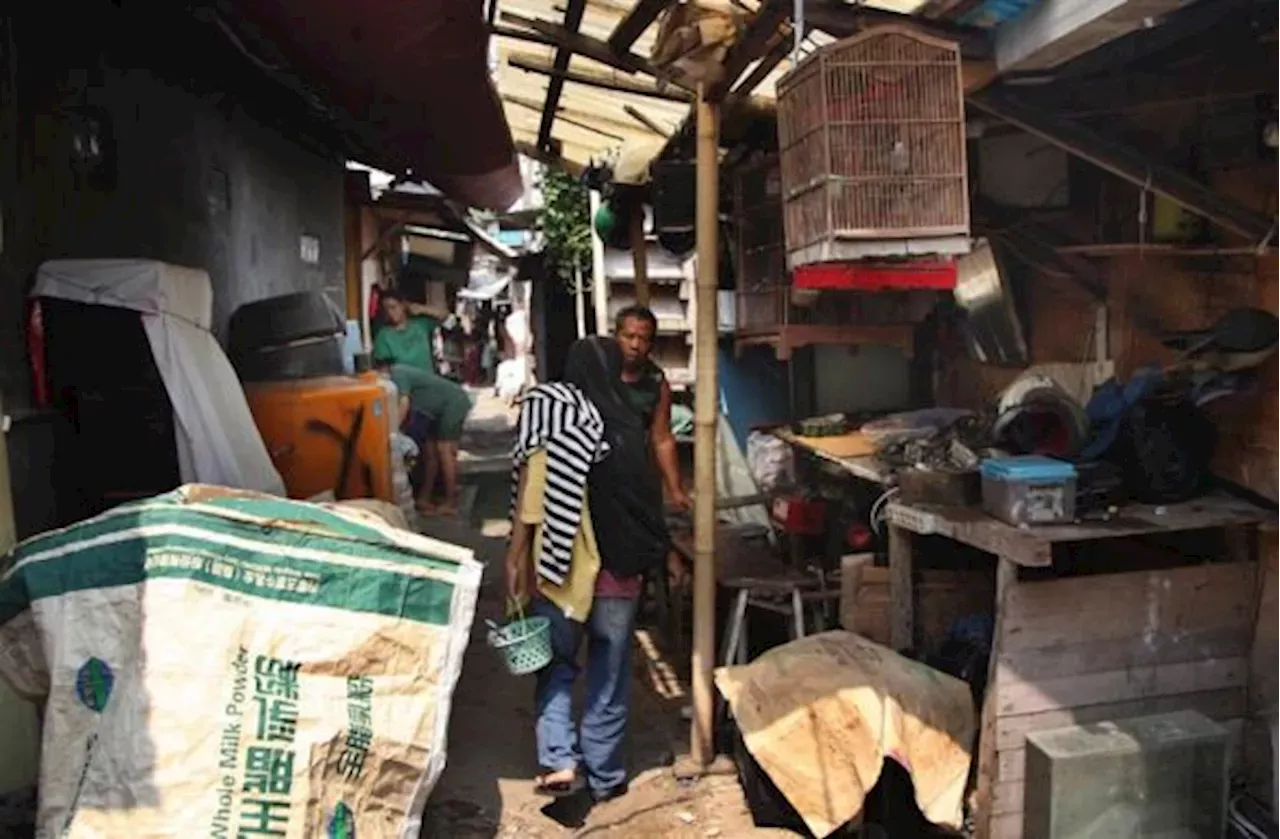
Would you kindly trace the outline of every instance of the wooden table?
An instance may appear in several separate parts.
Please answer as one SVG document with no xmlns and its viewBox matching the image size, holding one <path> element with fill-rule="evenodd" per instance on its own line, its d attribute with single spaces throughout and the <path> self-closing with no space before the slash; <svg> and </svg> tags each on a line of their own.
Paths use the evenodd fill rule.
<svg viewBox="0 0 1280 839">
<path fill-rule="evenodd" d="M 889 506 L 892 645 L 899 650 L 917 646 L 915 571 L 923 536 L 941 536 L 993 554 L 997 563 L 992 605 L 994 628 L 986 697 L 981 712 L 976 836 L 994 839 L 1021 839 L 1023 827 L 1024 740 L 1027 732 L 1190 708 L 1222 721 L 1245 724 L 1250 653 L 1261 594 L 1251 530 L 1276 516 L 1239 500 L 1217 496 L 1165 507 L 1127 506 L 1111 522 L 1018 528 L 990 518 L 979 510 L 934 508 L 893 504 Z M 1232 527 L 1242 547 L 1233 561 L 1143 567 L 1117 556 L 1115 570 L 1083 576 L 1053 573 L 1053 545 L 1174 533 Z"/>
<path fill-rule="evenodd" d="M 889 483 L 893 471 L 873 456 L 840 457 L 816 447 L 800 437 L 784 426 L 769 430 L 770 434 L 796 448 L 807 453 L 840 470 L 860 479 L 883 485 Z"/>
</svg>

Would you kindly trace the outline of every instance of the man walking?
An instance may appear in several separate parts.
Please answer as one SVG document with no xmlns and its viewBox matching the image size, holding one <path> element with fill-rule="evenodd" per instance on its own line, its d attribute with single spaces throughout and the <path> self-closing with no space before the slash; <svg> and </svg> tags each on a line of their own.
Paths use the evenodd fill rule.
<svg viewBox="0 0 1280 839">
<path fill-rule="evenodd" d="M 521 442 L 541 433 L 544 451 L 529 453 L 520 470 L 515 519 L 506 564 L 510 597 L 518 601 L 533 596 L 532 612 L 550 619 L 554 660 L 536 676 L 536 732 L 539 764 L 547 771 L 536 780 L 537 791 L 553 796 L 573 794 L 585 783 L 597 803 L 624 795 L 628 788 L 623 750 L 629 706 L 632 630 L 645 574 L 666 566 L 678 583 L 684 568 L 671 547 L 665 521 L 663 489 L 672 503 L 687 508 L 691 502 L 681 487 L 674 439 L 670 427 L 671 394 L 661 370 L 649 359 L 657 322 L 649 310 L 633 306 L 617 315 L 615 337 L 581 339 L 570 349 L 565 374 L 568 397 L 554 391 L 558 383 L 534 389 L 530 403 L 567 400 L 572 409 L 543 410 L 548 422 L 530 405 L 521 410 Z M 572 718 L 573 688 L 578 675 L 577 650 L 587 640 L 586 701 L 580 727 Z M 572 446 L 549 444 L 569 415 L 583 422 L 565 435 Z M 585 440 L 596 446 L 597 460 L 582 450 Z M 555 496 L 545 491 L 555 483 Z"/>
</svg>

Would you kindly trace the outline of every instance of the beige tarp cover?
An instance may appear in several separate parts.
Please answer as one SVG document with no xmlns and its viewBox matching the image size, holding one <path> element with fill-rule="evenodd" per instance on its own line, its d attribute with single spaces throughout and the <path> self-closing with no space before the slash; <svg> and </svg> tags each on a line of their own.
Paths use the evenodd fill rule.
<svg viewBox="0 0 1280 839">
<path fill-rule="evenodd" d="M 774 649 L 747 666 L 717 669 L 715 684 L 728 701 L 750 753 L 817 837 L 825 837 L 861 812 L 866 792 L 877 783 L 885 756 L 893 757 L 911 773 L 920 810 L 934 823 L 958 827 L 962 819 L 962 801 L 970 765 L 969 750 L 975 727 L 973 705 L 967 684 L 852 633 L 838 630 L 804 638 Z"/>
</svg>

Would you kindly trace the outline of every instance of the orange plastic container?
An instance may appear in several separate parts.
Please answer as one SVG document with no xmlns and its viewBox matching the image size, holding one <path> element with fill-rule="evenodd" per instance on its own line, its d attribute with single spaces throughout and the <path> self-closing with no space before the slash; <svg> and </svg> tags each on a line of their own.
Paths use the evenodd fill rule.
<svg viewBox="0 0 1280 839">
<path fill-rule="evenodd" d="M 395 412 L 391 390 L 374 372 L 353 376 L 326 377 L 293 381 L 249 383 L 244 386 L 248 404 L 272 460 L 282 477 L 290 498 L 307 499 L 331 490 L 338 499 L 375 498 L 394 503 L 390 441 Z"/>
</svg>

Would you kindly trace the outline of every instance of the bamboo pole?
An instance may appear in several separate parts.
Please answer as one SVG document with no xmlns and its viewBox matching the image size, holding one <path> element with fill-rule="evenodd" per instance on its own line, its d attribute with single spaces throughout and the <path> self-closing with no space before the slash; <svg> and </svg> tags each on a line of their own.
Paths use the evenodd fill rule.
<svg viewBox="0 0 1280 839">
<path fill-rule="evenodd" d="M 645 239 L 644 228 L 645 217 L 643 205 L 637 205 L 631 215 L 629 230 L 629 240 L 632 252 L 634 281 L 636 292 L 636 304 L 649 307 L 651 298 L 647 270 L 647 243 Z"/>
<path fill-rule="evenodd" d="M 703 768 L 714 759 L 713 720 L 714 713 L 713 686 L 715 619 L 715 559 L 714 552 L 716 513 L 715 452 L 718 408 L 717 359 L 717 282 L 719 185 L 718 180 L 718 106 L 707 101 L 705 86 L 700 87 L 697 105 L 696 194 L 696 251 L 697 257 L 695 343 L 695 365 L 698 387 L 695 392 L 693 625 L 692 676 L 693 721 L 691 735 L 691 757 Z"/>
</svg>

